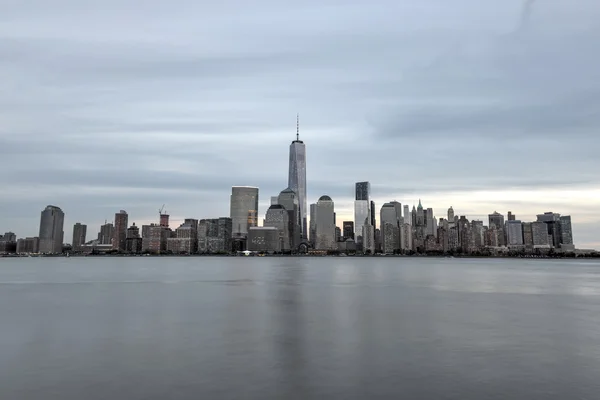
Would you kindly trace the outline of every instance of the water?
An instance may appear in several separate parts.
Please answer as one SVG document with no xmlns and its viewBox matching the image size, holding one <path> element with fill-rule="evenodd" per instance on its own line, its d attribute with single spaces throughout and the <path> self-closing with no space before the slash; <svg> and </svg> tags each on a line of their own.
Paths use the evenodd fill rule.
<svg viewBox="0 0 600 400">
<path fill-rule="evenodd" d="M 600 395 L 600 263 L 592 261 L 400 258 L 69 258 L 0 259 L 0 399 L 342 399 L 598 399 Z"/>
</svg>

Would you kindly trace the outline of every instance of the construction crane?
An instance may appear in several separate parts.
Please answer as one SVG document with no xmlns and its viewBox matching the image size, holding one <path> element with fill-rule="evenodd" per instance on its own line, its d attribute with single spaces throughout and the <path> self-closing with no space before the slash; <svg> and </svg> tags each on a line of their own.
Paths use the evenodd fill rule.
<svg viewBox="0 0 600 400">
<path fill-rule="evenodd" d="M 166 215 L 165 205 L 164 203 L 161 208 L 159 210 L 159 216 L 162 215 L 163 215 L 163 210 Z"/>
</svg>

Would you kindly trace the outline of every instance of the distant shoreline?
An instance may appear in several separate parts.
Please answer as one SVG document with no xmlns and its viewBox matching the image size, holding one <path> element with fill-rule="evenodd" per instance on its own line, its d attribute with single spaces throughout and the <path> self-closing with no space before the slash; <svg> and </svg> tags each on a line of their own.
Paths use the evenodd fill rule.
<svg viewBox="0 0 600 400">
<path fill-rule="evenodd" d="M 150 257 L 158 258 L 163 257 L 176 257 L 180 258 L 187 257 L 271 257 L 287 258 L 291 257 L 296 258 L 344 258 L 348 257 L 363 258 L 424 258 L 489 258 L 532 259 L 565 259 L 600 258 L 600 253 L 593 253 L 577 255 L 573 254 L 558 254 L 549 255 L 470 255 L 466 254 L 454 255 L 424 254 L 402 255 L 384 254 L 364 255 L 346 255 L 298 254 L 253 254 L 249 255 L 239 254 L 67 254 L 60 254 L 50 255 L 34 254 L 28 255 L 6 254 L 0 255 L 0 258 L 86 258 L 120 258 L 125 257 L 129 258 Z"/>
</svg>

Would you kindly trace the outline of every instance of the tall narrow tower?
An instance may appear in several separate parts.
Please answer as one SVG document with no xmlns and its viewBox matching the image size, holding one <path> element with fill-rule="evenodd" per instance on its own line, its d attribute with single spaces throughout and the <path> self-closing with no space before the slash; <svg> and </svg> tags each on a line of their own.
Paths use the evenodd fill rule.
<svg viewBox="0 0 600 400">
<path fill-rule="evenodd" d="M 289 163 L 289 170 L 288 187 L 296 193 L 298 198 L 301 230 L 302 239 L 307 239 L 307 212 L 306 177 L 306 148 L 304 142 L 299 139 L 299 115 L 297 115 L 297 125 L 296 140 L 293 141 L 290 146 Z"/>
</svg>

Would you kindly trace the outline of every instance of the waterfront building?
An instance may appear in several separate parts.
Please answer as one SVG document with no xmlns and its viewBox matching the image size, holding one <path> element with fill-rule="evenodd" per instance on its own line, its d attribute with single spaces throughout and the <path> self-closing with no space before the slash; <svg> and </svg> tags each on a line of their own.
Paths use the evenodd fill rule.
<svg viewBox="0 0 600 400">
<path fill-rule="evenodd" d="M 39 232 L 39 252 L 46 254 L 55 254 L 62 253 L 63 240 L 64 234 L 63 228 L 64 222 L 64 213 L 59 207 L 48 205 L 41 213 L 40 227 Z"/>
<path fill-rule="evenodd" d="M 355 232 L 355 240 L 359 246 L 362 242 L 362 226 L 366 223 L 370 223 L 373 218 L 372 217 L 370 207 L 371 206 L 370 199 L 370 183 L 366 181 L 364 182 L 357 182 L 355 185 L 354 220 Z"/>
<path fill-rule="evenodd" d="M 27 237 L 23 238 L 17 240 L 16 252 L 19 254 L 32 254 L 39 253 L 39 237 Z"/>
<path fill-rule="evenodd" d="M 505 225 L 506 229 L 507 241 L 507 246 L 510 248 L 521 248 L 524 246 L 523 235 L 523 229 L 521 221 L 513 219 L 509 219 Z"/>
<path fill-rule="evenodd" d="M 403 210 L 399 202 L 390 202 L 383 205 L 380 211 L 380 221 L 381 227 L 380 227 L 382 239 L 382 250 L 384 253 L 391 254 L 400 249 L 401 239 L 401 234 L 400 229 L 402 218 L 401 211 Z"/>
<path fill-rule="evenodd" d="M 316 207 L 317 207 L 316 203 L 312 203 L 314 204 L 310 204 L 310 220 L 309 239 L 311 244 L 314 249 L 316 245 L 316 218 L 317 220 L 316 213 Z"/>
<path fill-rule="evenodd" d="M 273 227 L 278 229 L 280 242 L 279 248 L 284 252 L 291 251 L 293 247 L 293 238 L 289 236 L 293 233 L 293 229 L 290 225 L 290 214 L 281 204 L 274 204 L 269 207 L 266 214 L 264 224 L 265 227 Z"/>
<path fill-rule="evenodd" d="M 112 242 L 113 248 L 115 250 L 122 251 L 126 251 L 126 243 L 128 223 L 128 215 L 126 211 L 120 209 L 120 212 L 115 214 L 115 221 L 114 234 Z"/>
<path fill-rule="evenodd" d="M 353 239 L 353 241 L 355 236 L 354 233 L 354 222 L 352 221 L 343 221 L 343 230 L 342 234 L 344 239 Z"/>
<path fill-rule="evenodd" d="M 315 211 L 316 223 L 315 225 L 316 235 L 315 250 L 333 250 L 337 249 L 335 237 L 334 207 L 334 203 L 330 197 L 326 195 L 322 195 L 316 203 Z"/>
<path fill-rule="evenodd" d="M 375 227 L 371 225 L 366 220 L 362 227 L 362 238 L 363 240 L 362 245 L 362 249 L 363 253 L 368 254 L 374 254 L 376 249 L 375 244 Z"/>
<path fill-rule="evenodd" d="M 561 248 L 564 245 L 573 245 L 573 240 L 571 220 L 571 216 L 562 216 L 559 218 L 561 237 Z"/>
<path fill-rule="evenodd" d="M 301 238 L 308 239 L 307 202 L 306 166 L 306 148 L 304 142 L 299 139 L 299 119 L 297 115 L 297 123 L 296 140 L 292 141 L 289 151 L 289 162 L 288 187 L 297 195 L 300 221 Z"/>
<path fill-rule="evenodd" d="M 81 250 L 81 246 L 86 243 L 86 239 L 87 225 L 82 224 L 78 222 L 73 227 L 73 231 L 72 250 L 77 252 Z"/>
<path fill-rule="evenodd" d="M 167 250 L 175 254 L 195 254 L 198 250 L 198 220 L 190 218 L 187 218 L 175 231 L 175 237 L 167 238 Z"/>
<path fill-rule="evenodd" d="M 562 238 L 561 229 L 560 214 L 555 213 L 551 212 L 544 212 L 546 213 L 537 215 L 537 222 L 541 222 L 545 223 L 547 228 L 547 232 L 551 237 L 550 245 L 555 248 L 559 248 L 561 243 Z"/>
<path fill-rule="evenodd" d="M 505 237 L 505 230 L 504 216 L 496 211 L 493 213 L 488 215 L 489 227 L 495 226 L 498 237 L 497 240 L 499 246 L 505 246 L 506 242 Z"/>
<path fill-rule="evenodd" d="M 98 235 L 98 244 L 105 245 L 111 245 L 112 247 L 112 242 L 114 234 L 114 227 L 112 223 L 106 223 L 106 221 L 105 220 L 105 224 L 100 227 L 100 231 Z"/>
<path fill-rule="evenodd" d="M 258 220 L 259 189 L 257 187 L 243 186 L 234 186 L 232 189 L 232 193 L 230 199 L 230 217 L 232 221 L 232 235 L 235 237 L 240 237 L 242 238 L 247 236 L 249 228 L 257 226 Z"/>
<path fill-rule="evenodd" d="M 199 221 L 197 233 L 198 235 L 198 253 L 229 253 L 232 249 L 232 222 L 231 218 L 225 217 L 210 219 L 203 219 Z"/>
<path fill-rule="evenodd" d="M 278 229 L 274 227 L 254 227 L 249 228 L 247 239 L 247 250 L 257 252 L 274 253 L 281 252 L 281 247 L 280 234 Z"/>
<path fill-rule="evenodd" d="M 537 221 L 531 223 L 532 235 L 533 248 L 550 248 L 552 244 L 552 236 L 548 232 L 548 228 L 545 222 Z"/>
<path fill-rule="evenodd" d="M 142 248 L 143 242 L 140 233 L 139 227 L 134 223 L 127 229 L 126 238 L 126 251 L 129 253 L 134 253 L 134 254 L 142 252 Z"/>
<path fill-rule="evenodd" d="M 142 238 L 142 247 L 144 252 L 158 253 L 166 251 L 167 247 L 167 240 L 171 235 L 171 230 L 159 224 L 154 224 L 146 225 L 142 226 L 143 237 Z"/>
<path fill-rule="evenodd" d="M 303 241 L 302 224 L 299 203 L 299 199 L 296 193 L 291 188 L 287 188 L 279 193 L 277 204 L 281 205 L 288 213 L 288 230 L 287 235 L 289 239 L 289 245 L 285 247 L 295 251 Z M 307 235 L 305 239 L 309 239 Z"/>
</svg>

